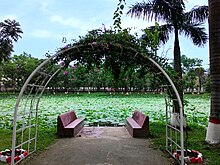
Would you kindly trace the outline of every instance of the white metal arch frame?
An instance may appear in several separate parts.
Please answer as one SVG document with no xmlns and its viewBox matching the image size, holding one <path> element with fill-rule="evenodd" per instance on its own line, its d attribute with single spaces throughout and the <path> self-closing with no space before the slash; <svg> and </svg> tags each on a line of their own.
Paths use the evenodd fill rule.
<svg viewBox="0 0 220 165">
<path fill-rule="evenodd" d="M 54 65 L 54 60 L 58 57 L 63 55 L 65 59 L 65 54 L 69 51 L 73 50 L 77 53 L 84 49 L 86 46 L 87 50 L 94 50 L 94 46 L 92 43 L 90 44 L 74 46 L 66 48 L 47 59 L 42 63 L 33 71 L 24 84 L 19 94 L 15 105 L 14 112 L 13 134 L 12 141 L 12 148 L 11 163 L 12 165 L 16 164 L 22 160 L 16 161 L 14 160 L 15 156 L 15 150 L 20 148 L 24 148 L 28 151 L 29 155 L 36 151 L 37 138 L 38 118 L 38 109 L 41 97 L 51 79 L 62 69 L 62 66 L 57 64 L 57 68 L 58 69 L 54 70 L 49 66 Z M 112 44 L 112 46 L 120 50 L 123 49 L 131 52 L 135 55 L 133 57 L 143 61 L 143 66 L 152 69 L 153 66 L 155 74 L 163 77 L 167 82 L 166 87 L 169 86 L 169 90 L 172 90 L 173 95 L 170 100 L 173 101 L 174 99 L 178 102 L 180 113 L 179 115 L 180 119 L 180 129 L 175 127 L 170 124 L 171 114 L 171 108 L 168 108 L 169 104 L 167 104 L 166 113 L 166 148 L 168 152 L 172 155 L 175 150 L 181 150 L 181 154 L 179 162 L 183 165 L 184 163 L 184 148 L 183 113 L 183 108 L 182 104 L 181 99 L 175 86 L 172 80 L 160 65 L 151 58 L 146 56 L 143 54 L 132 48 L 125 48 L 120 44 Z M 152 65 L 144 64 L 145 62 Z"/>
</svg>

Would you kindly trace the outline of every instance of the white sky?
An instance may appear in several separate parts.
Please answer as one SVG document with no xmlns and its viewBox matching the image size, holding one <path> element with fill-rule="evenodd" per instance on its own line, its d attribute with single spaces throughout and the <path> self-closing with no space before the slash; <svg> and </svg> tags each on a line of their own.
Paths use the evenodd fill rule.
<svg viewBox="0 0 220 165">
<path fill-rule="evenodd" d="M 85 35 L 89 30 L 100 28 L 103 22 L 108 29 L 113 23 L 113 14 L 117 6 L 118 0 L 64 0 L 66 1 L 58 0 L 1 0 L 0 21 L 7 19 L 7 18 L 14 19 L 20 23 L 23 31 L 22 38 L 14 46 L 15 52 L 12 54 L 21 54 L 24 52 L 28 53 L 35 57 L 41 58 L 45 58 L 45 52 L 54 53 L 59 48 L 65 45 L 62 41 L 63 36 L 67 38 L 67 43 L 70 43 L 72 39 L 78 39 L 78 35 Z M 181 53 L 191 58 L 199 58 L 203 60 L 203 64 L 205 68 L 208 68 L 209 61 L 208 48 L 208 44 L 203 48 L 199 48 L 193 45 L 191 41 L 183 36 L 180 40 Z M 138 20 L 124 15 L 122 21 L 122 25 L 124 28 L 129 27 L 134 27 L 134 32 L 139 32 L 148 26 L 153 24 L 142 20 Z M 160 49 L 159 54 L 164 50 L 168 58 L 172 58 L 173 46 L 173 38 L 171 37 L 169 42 Z M 207 5 L 209 0 L 187 0 L 186 5 L 187 9 L 191 9 L 194 5 Z M 124 12 L 128 12 L 128 6 L 130 6 L 136 2 L 142 2 L 142 0 L 126 0 L 127 5 L 124 10 Z M 206 23 L 206 28 L 208 27 Z"/>
</svg>

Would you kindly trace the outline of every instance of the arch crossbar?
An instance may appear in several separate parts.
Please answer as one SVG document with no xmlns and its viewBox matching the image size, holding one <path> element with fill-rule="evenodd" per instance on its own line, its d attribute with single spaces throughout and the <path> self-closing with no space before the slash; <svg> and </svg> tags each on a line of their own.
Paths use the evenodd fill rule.
<svg viewBox="0 0 220 165">
<path fill-rule="evenodd" d="M 91 52 L 91 54 L 95 54 L 92 51 L 97 50 L 104 54 L 107 51 L 111 51 L 111 49 L 115 49 L 119 52 L 127 52 L 136 60 L 140 61 L 142 66 L 154 73 L 156 77 L 164 82 L 163 88 L 167 91 L 169 98 L 166 105 L 166 148 L 168 152 L 172 155 L 175 150 L 181 150 L 181 154 L 179 162 L 183 165 L 184 163 L 184 143 L 183 120 L 183 109 L 181 99 L 175 86 L 172 80 L 160 65 L 154 60 L 133 48 L 126 48 L 119 44 L 109 44 L 108 48 L 102 45 L 97 46 L 92 43 L 88 44 L 80 45 L 75 45 L 70 47 L 66 47 L 54 55 L 50 57 L 43 62 L 33 71 L 24 84 L 19 94 L 15 105 L 14 112 L 13 134 L 12 141 L 12 149 L 11 164 L 14 165 L 20 162 L 14 160 L 15 156 L 15 150 L 21 148 L 25 148 L 28 152 L 30 154 L 34 153 L 37 149 L 38 116 L 40 101 L 42 95 L 47 88 L 48 84 L 57 73 L 62 70 L 64 66 L 59 64 L 62 61 L 66 61 L 70 62 L 79 59 L 80 55 Z M 178 102 L 180 114 L 179 113 L 180 120 L 180 124 L 178 129 L 170 124 L 171 116 L 172 113 L 171 108 L 172 106 L 170 102 L 175 100 Z M 54 65 L 57 67 L 54 70 Z"/>
</svg>

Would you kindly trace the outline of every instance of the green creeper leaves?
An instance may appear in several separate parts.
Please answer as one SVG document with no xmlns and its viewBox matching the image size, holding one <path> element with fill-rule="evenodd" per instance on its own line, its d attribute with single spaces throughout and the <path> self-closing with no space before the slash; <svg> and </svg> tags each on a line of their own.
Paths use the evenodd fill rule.
<svg viewBox="0 0 220 165">
<path fill-rule="evenodd" d="M 122 3 L 120 6 L 121 11 L 122 10 L 124 9 L 124 5 Z"/>
<path fill-rule="evenodd" d="M 113 26 L 114 24 L 114 29 L 119 32 L 120 31 L 122 30 L 121 23 L 121 17 L 123 14 L 123 10 L 125 6 L 126 3 L 125 0 L 119 0 L 119 3 L 118 3 L 116 11 L 114 13 L 113 19 L 114 21 Z"/>
</svg>

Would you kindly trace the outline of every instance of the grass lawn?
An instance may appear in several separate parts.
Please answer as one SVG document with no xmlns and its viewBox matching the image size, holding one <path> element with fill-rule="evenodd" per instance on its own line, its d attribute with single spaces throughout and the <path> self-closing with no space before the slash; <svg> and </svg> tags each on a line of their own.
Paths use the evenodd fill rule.
<svg viewBox="0 0 220 165">
<path fill-rule="evenodd" d="M 205 141 L 206 130 L 204 127 L 193 124 L 191 124 L 189 125 L 190 129 L 188 132 L 188 138 L 187 143 L 184 144 L 188 146 L 186 147 L 191 150 L 196 150 L 202 153 L 203 154 L 204 164 L 211 165 L 218 165 L 220 161 L 220 146 L 212 146 L 208 145 Z M 167 150 L 166 149 L 165 144 L 165 124 L 163 123 L 157 122 L 159 123 L 151 123 L 150 128 L 151 135 L 152 141 L 152 147 L 159 148 L 163 151 Z"/>
<path fill-rule="evenodd" d="M 62 94 L 54 95 L 44 95 L 41 99 L 39 110 L 39 123 L 37 147 L 39 153 L 44 150 L 57 140 L 56 131 L 56 119 L 58 115 L 71 109 L 76 110 L 78 116 L 86 118 L 87 125 L 97 125 L 109 123 L 117 126 L 123 123 L 126 117 L 131 115 L 133 110 L 138 109 L 149 115 L 150 119 L 150 128 L 152 143 L 152 147 L 160 148 L 161 150 L 165 151 L 165 103 L 162 95 L 144 94 L 139 95 L 137 94 L 126 96 L 120 94 L 116 95 L 110 95 L 107 93 L 101 93 L 97 94 L 82 94 L 78 95 L 74 94 L 66 95 Z M 208 122 L 209 107 L 210 105 L 209 101 L 210 97 L 209 95 L 185 95 L 185 99 L 187 104 L 185 111 L 187 115 L 187 120 L 190 126 L 188 142 L 187 144 L 188 148 L 200 151 L 203 155 L 206 164 L 213 165 L 219 164 L 220 160 L 220 148 L 210 146 L 205 143 L 206 126 Z M 0 94 L 0 128 L 0 149 L 4 150 L 11 147 L 11 126 L 12 128 L 13 107 L 16 100 L 16 95 L 8 95 Z"/>
</svg>

